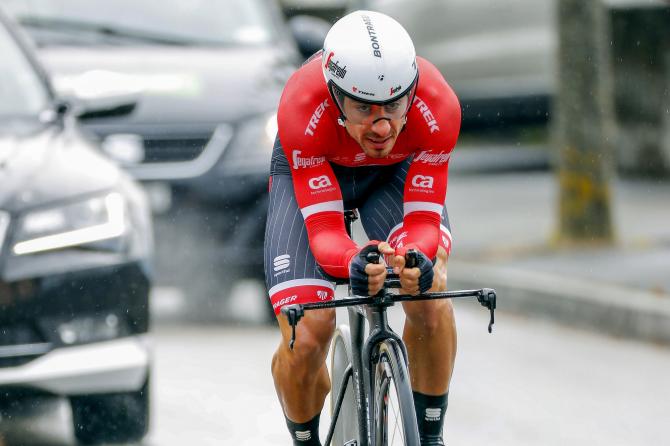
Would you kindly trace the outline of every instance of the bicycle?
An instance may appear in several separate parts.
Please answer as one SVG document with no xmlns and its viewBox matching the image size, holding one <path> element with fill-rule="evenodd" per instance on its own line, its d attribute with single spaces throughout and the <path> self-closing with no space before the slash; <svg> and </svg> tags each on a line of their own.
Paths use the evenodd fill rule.
<svg viewBox="0 0 670 446">
<path fill-rule="evenodd" d="M 411 446 L 420 446 L 418 429 L 408 371 L 408 356 L 403 340 L 389 327 L 386 309 L 398 302 L 437 299 L 476 298 L 481 305 L 489 309 L 490 313 L 488 332 L 492 332 L 496 302 L 496 290 L 488 289 L 425 293 L 416 296 L 389 293 L 388 289 L 401 287 L 399 279 L 390 268 L 384 287 L 376 296 L 364 297 L 352 297 L 350 285 L 348 298 L 316 303 L 287 305 L 281 309 L 292 328 L 291 350 L 296 340 L 295 328 L 306 311 L 331 308 L 347 307 L 349 323 L 340 325 L 335 332 L 331 345 L 331 421 L 325 444 L 333 446 L 388 446 L 396 444 Z M 357 219 L 357 212 L 347 210 L 344 215 L 347 232 L 351 235 L 351 223 Z M 411 267 L 416 264 L 416 253 L 408 252 L 407 265 Z M 371 252 L 367 260 L 377 263 L 379 254 Z M 349 284 L 349 280 L 330 278 L 338 285 Z M 369 335 L 365 336 L 365 321 L 369 323 Z"/>
</svg>

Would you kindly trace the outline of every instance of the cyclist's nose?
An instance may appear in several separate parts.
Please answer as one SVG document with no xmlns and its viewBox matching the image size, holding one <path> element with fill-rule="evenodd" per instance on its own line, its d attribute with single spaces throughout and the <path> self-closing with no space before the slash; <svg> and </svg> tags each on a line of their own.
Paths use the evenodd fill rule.
<svg viewBox="0 0 670 446">
<path fill-rule="evenodd" d="M 391 130 L 390 119 L 383 117 L 379 117 L 372 122 L 371 130 L 378 135 L 382 136 L 386 136 Z"/>
</svg>

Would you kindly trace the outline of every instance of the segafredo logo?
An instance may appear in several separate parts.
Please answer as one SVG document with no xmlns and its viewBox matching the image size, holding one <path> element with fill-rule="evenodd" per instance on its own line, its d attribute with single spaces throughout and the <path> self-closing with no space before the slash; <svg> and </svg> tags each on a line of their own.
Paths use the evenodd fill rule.
<svg viewBox="0 0 670 446">
<path fill-rule="evenodd" d="M 308 181 L 309 187 L 314 190 L 321 189 L 327 187 L 332 186 L 332 183 L 328 176 L 325 175 L 321 176 L 312 178 Z"/>
<path fill-rule="evenodd" d="M 418 108 L 430 130 L 431 134 L 440 131 L 439 127 L 436 120 L 427 104 L 423 101 L 417 96 L 414 101 L 417 108 Z"/>
<path fill-rule="evenodd" d="M 334 52 L 330 52 L 326 61 L 325 68 L 329 70 L 333 76 L 343 79 L 346 75 L 347 71 L 346 66 L 342 67 L 339 66 L 339 60 L 335 61 L 331 61 L 334 55 Z"/>
<path fill-rule="evenodd" d="M 318 156 L 304 157 L 299 157 L 302 151 L 298 150 L 293 150 L 292 155 L 293 169 L 306 168 L 321 165 L 325 160 L 325 156 L 316 157 Z"/>
<path fill-rule="evenodd" d="M 433 188 L 434 180 L 434 178 L 430 176 L 418 175 L 417 175 L 412 178 L 412 180 L 411 184 L 416 187 L 421 188 Z"/>
<path fill-rule="evenodd" d="M 314 136 L 314 130 L 316 130 L 318 124 L 326 108 L 329 107 L 327 98 L 323 103 L 319 104 L 311 117 L 305 130 L 305 134 L 310 136 Z"/>
<path fill-rule="evenodd" d="M 444 164 L 450 160 L 451 153 L 449 153 L 442 151 L 439 153 L 431 153 L 427 151 L 423 151 L 418 154 L 414 160 L 416 162 L 421 162 L 425 164 L 438 165 Z"/>
<path fill-rule="evenodd" d="M 402 87 L 399 84 L 398 86 L 390 88 L 390 92 L 389 96 L 393 96 L 396 93 L 400 91 Z"/>
</svg>

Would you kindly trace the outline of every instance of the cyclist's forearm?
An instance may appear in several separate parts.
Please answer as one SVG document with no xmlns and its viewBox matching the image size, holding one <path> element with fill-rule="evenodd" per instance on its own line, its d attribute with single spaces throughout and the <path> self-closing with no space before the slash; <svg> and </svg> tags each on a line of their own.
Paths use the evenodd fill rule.
<svg viewBox="0 0 670 446">
<path fill-rule="evenodd" d="M 355 244 L 347 234 L 341 216 L 334 213 L 326 213 L 318 215 L 311 216 L 305 221 L 311 250 L 317 262 L 323 269 L 329 275 L 340 278 L 349 278 L 349 264 L 353 256 L 359 251 L 359 247 Z"/>
</svg>

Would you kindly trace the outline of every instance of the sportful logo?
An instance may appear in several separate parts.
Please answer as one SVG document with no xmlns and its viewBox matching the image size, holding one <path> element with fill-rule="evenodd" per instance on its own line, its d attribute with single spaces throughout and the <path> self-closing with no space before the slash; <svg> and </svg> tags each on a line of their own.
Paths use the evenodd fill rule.
<svg viewBox="0 0 670 446">
<path fill-rule="evenodd" d="M 295 434 L 297 440 L 300 441 L 307 441 L 311 439 L 311 432 L 309 431 L 296 431 Z"/>
<path fill-rule="evenodd" d="M 416 187 L 423 188 L 433 188 L 434 180 L 434 178 L 430 176 L 418 175 L 417 175 L 412 178 L 412 182 L 411 184 Z"/>
<path fill-rule="evenodd" d="M 445 163 L 449 161 L 451 154 L 442 151 L 436 154 L 432 154 L 427 151 L 421 151 L 414 160 L 414 162 L 421 162 L 427 164 L 436 165 L 440 165 Z"/>
<path fill-rule="evenodd" d="M 431 134 L 440 131 L 440 129 L 437 122 L 428 106 L 418 97 L 415 97 L 414 103 L 419 110 L 423 116 L 427 124 L 430 129 Z"/>
<path fill-rule="evenodd" d="M 326 61 L 325 68 L 329 70 L 333 76 L 343 79 L 346 75 L 347 71 L 346 66 L 342 67 L 338 66 L 339 60 L 333 63 L 332 58 L 334 56 L 334 52 L 331 52 L 328 57 Z"/>
<path fill-rule="evenodd" d="M 367 31 L 370 38 L 371 44 L 373 51 L 373 56 L 381 58 L 382 56 L 381 52 L 380 47 L 374 26 L 369 16 L 363 14 L 362 18 L 366 26 Z"/>
<path fill-rule="evenodd" d="M 305 134 L 310 136 L 314 136 L 314 130 L 316 130 L 318 124 L 326 108 L 329 106 L 327 98 L 323 103 L 319 104 L 310 119 L 308 125 L 305 130 Z"/>
<path fill-rule="evenodd" d="M 441 417 L 441 409 L 439 408 L 426 408 L 425 416 L 425 420 L 428 421 L 439 421 Z"/>
<path fill-rule="evenodd" d="M 315 177 L 316 178 L 311 178 L 308 182 L 309 187 L 314 190 L 321 189 L 327 187 L 332 186 L 332 183 L 328 176 L 324 175 L 323 176 Z"/>
<path fill-rule="evenodd" d="M 274 271 L 276 272 L 288 269 L 290 265 L 290 255 L 286 254 L 284 255 L 276 256 L 273 262 L 274 267 Z"/>
<path fill-rule="evenodd" d="M 299 150 L 293 150 L 292 155 L 293 169 L 306 168 L 321 165 L 325 160 L 325 156 L 318 157 L 314 156 L 306 158 L 304 157 L 300 157 L 301 151 Z"/>
</svg>

